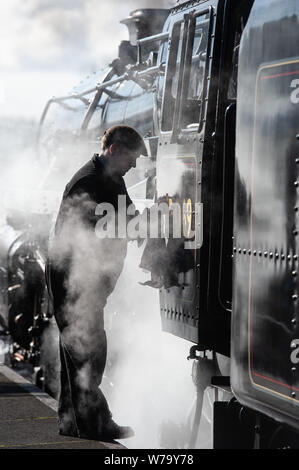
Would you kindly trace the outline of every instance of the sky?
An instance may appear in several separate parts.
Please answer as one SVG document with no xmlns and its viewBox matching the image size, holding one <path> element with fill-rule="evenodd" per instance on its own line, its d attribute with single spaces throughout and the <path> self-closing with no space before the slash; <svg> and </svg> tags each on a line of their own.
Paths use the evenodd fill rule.
<svg viewBox="0 0 299 470">
<path fill-rule="evenodd" d="M 169 7 L 174 4 L 175 0 L 37 0 L 9 0 L 9 2 L 1 2 L 0 15 L 0 117 L 19 117 L 38 119 L 47 100 L 51 97 L 67 94 L 84 76 L 105 66 L 116 57 L 120 41 L 128 39 L 127 27 L 118 22 L 135 9 L 142 7 Z"/>
</svg>

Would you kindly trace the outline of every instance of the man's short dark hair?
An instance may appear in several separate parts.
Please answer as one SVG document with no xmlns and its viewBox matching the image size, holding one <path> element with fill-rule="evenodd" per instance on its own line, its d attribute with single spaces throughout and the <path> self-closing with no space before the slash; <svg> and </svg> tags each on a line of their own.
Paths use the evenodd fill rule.
<svg viewBox="0 0 299 470">
<path fill-rule="evenodd" d="M 147 151 L 143 139 L 139 133 L 133 128 L 127 125 L 120 124 L 122 125 L 116 125 L 106 130 L 102 139 L 102 149 L 105 150 L 113 144 L 119 144 L 125 147 L 131 151 L 139 151 L 141 155 L 148 156 Z"/>
</svg>

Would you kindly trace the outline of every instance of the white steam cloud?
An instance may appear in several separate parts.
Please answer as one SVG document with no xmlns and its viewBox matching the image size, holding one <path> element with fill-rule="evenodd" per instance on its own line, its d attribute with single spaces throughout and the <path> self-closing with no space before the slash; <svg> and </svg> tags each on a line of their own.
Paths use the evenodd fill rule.
<svg viewBox="0 0 299 470">
<path fill-rule="evenodd" d="M 136 433 L 134 438 L 123 442 L 128 448 L 156 448 L 167 447 L 188 448 L 192 425 L 193 414 L 191 409 L 195 394 L 195 390 L 191 377 L 192 364 L 186 360 L 189 351 L 190 343 L 161 332 L 161 325 L 158 296 L 158 292 L 140 285 L 147 275 L 142 273 L 138 268 L 142 252 L 135 244 L 130 243 L 124 269 L 106 306 L 106 292 L 99 290 L 99 285 L 103 290 L 103 279 L 108 275 L 117 278 L 121 271 L 126 241 L 110 240 L 97 240 L 93 231 L 87 230 L 79 221 L 85 212 L 87 200 L 75 198 L 70 204 L 68 221 L 63 227 L 63 234 L 54 245 L 53 257 L 63 268 L 67 257 L 72 260 L 68 281 L 68 290 L 71 300 L 65 309 L 66 317 L 71 321 L 63 333 L 63 339 L 70 348 L 74 347 L 76 356 L 83 357 L 99 348 L 96 324 L 100 317 L 100 310 L 105 306 L 105 327 L 108 338 L 108 359 L 101 388 L 106 396 L 115 420 L 121 424 L 132 425 Z M 78 379 L 82 390 L 90 390 L 92 378 L 88 363 L 79 370 Z"/>
<path fill-rule="evenodd" d="M 139 8 L 170 8 L 174 2 L 158 0 L 140 2 L 136 0 L 129 0 L 125 2 L 118 0 L 105 1 L 95 0 L 32 0 L 26 3 L 19 0 L 12 0 L 8 2 L 2 2 L 0 8 L 0 65 L 2 72 L 0 82 L 0 98 L 2 105 L 1 114 L 29 116 L 38 118 L 47 99 L 52 96 L 62 95 L 69 91 L 82 77 L 105 66 L 117 56 L 119 42 L 128 38 L 127 28 L 118 22 L 128 16 L 132 10 Z"/>
<path fill-rule="evenodd" d="M 27 69 L 40 66 L 66 69 L 66 63 L 74 69 L 78 69 L 84 72 L 93 64 L 102 65 L 104 60 L 108 60 L 116 54 L 120 40 L 125 39 L 127 34 L 125 26 L 119 24 L 120 20 L 128 16 L 132 10 L 140 8 L 170 8 L 175 2 L 168 0 L 146 0 L 141 2 L 136 0 L 129 0 L 125 2 L 118 0 L 103 1 L 97 0 L 32 0 L 28 2 L 23 2 L 19 0 L 12 0 L 1 5 L 1 44 L 0 67 L 7 67 L 21 66 Z"/>
</svg>

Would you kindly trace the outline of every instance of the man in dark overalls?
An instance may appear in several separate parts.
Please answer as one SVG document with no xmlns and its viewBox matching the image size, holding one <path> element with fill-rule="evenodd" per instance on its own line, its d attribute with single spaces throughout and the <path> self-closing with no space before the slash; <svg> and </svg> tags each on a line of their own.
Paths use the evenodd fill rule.
<svg viewBox="0 0 299 470">
<path fill-rule="evenodd" d="M 119 125 L 111 128 L 106 131 L 102 140 L 102 155 L 97 154 L 77 172 L 66 186 L 56 222 L 54 236 L 50 245 L 47 275 L 47 283 L 53 302 L 54 314 L 60 333 L 61 388 L 59 402 L 59 434 L 86 438 L 108 440 L 133 436 L 133 431 L 130 427 L 118 426 L 112 419 L 108 404 L 99 387 L 101 383 L 106 361 L 107 343 L 104 327 L 103 310 L 108 297 L 113 290 L 122 270 L 127 248 L 127 238 L 102 239 L 96 236 L 95 229 L 98 218 L 94 213 L 98 204 L 110 203 L 117 213 L 119 195 L 123 197 L 127 207 L 132 204 L 123 177 L 128 170 L 136 165 L 136 160 L 141 154 L 148 155 L 142 137 L 130 126 Z"/>
</svg>

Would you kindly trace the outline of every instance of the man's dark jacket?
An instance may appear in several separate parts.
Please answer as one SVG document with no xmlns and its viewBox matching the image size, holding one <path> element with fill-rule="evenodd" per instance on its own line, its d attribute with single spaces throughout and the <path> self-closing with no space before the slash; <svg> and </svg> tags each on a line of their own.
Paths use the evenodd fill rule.
<svg viewBox="0 0 299 470">
<path fill-rule="evenodd" d="M 55 227 L 55 235 L 59 234 L 65 218 L 65 209 L 68 205 L 67 201 L 76 195 L 87 194 L 91 202 L 94 202 L 88 215 L 90 221 L 95 223 L 94 210 L 97 204 L 104 203 L 110 203 L 117 211 L 118 196 L 122 195 L 126 196 L 127 208 L 132 202 L 127 192 L 123 177 L 116 175 L 111 175 L 107 168 L 107 157 L 101 155 L 95 154 L 92 159 L 85 164 L 82 168 L 78 170 L 66 186 L 63 196 Z"/>
<path fill-rule="evenodd" d="M 70 262 L 69 257 L 65 255 L 63 260 L 59 259 L 59 266 L 55 261 L 55 257 L 51 257 L 51 252 L 55 253 L 55 248 L 60 245 L 60 237 L 64 237 L 63 230 L 64 226 L 69 222 L 69 216 L 73 217 L 73 211 L 69 210 L 78 206 L 77 217 L 81 223 L 94 232 L 95 246 L 97 241 L 96 235 L 94 231 L 96 223 L 99 218 L 95 214 L 96 206 L 101 203 L 111 203 L 117 213 L 119 195 L 125 196 L 127 208 L 132 202 L 127 191 L 123 177 L 116 175 L 111 175 L 107 168 L 107 157 L 95 153 L 91 160 L 78 170 L 66 186 L 56 221 L 53 239 L 50 244 L 49 265 L 51 269 L 51 277 L 48 272 L 48 286 L 54 305 L 54 312 L 58 309 L 65 298 L 66 293 L 64 287 L 65 277 L 68 273 Z M 118 240 L 107 240 L 108 245 L 112 245 L 111 254 L 111 262 L 115 264 L 116 276 L 121 271 L 126 253 L 126 240 L 120 239 Z M 116 251 L 112 248 L 117 244 Z M 96 247 L 95 249 L 95 256 L 97 256 Z M 111 291 L 115 286 L 111 286 Z M 115 256 L 113 260 L 113 253 Z"/>
</svg>

